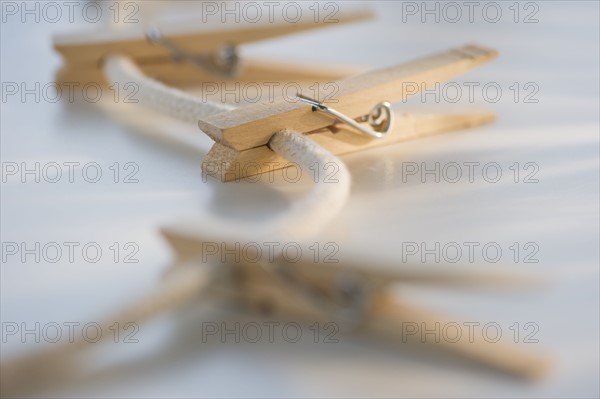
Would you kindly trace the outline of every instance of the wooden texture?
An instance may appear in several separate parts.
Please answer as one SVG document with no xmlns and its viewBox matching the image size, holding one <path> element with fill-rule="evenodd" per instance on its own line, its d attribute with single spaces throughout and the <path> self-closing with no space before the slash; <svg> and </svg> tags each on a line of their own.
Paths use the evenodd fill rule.
<svg viewBox="0 0 600 399">
<path fill-rule="evenodd" d="M 405 100 L 411 94 L 415 94 L 419 89 L 428 88 L 435 84 L 454 77 L 496 57 L 498 52 L 475 45 L 468 45 L 458 49 L 454 49 L 410 62 L 352 77 L 335 83 L 335 92 L 323 87 L 318 90 L 317 99 L 350 117 L 356 118 L 368 113 L 374 105 L 382 101 L 396 102 Z M 232 111 L 211 116 L 199 121 L 199 128 L 223 145 L 239 150 L 243 150 L 265 145 L 273 134 L 286 128 L 305 133 L 329 126 L 333 122 L 331 117 L 318 112 L 313 112 L 311 106 L 298 101 L 291 101 L 286 98 L 281 98 L 272 103 L 261 103 L 245 107 Z M 409 84 L 411 91 L 407 90 Z"/>
<path fill-rule="evenodd" d="M 349 67 L 313 65 L 300 65 L 277 61 L 261 60 L 245 58 L 241 60 L 242 66 L 239 76 L 229 78 L 217 77 L 188 62 L 175 62 L 171 59 L 162 59 L 155 62 L 137 62 L 136 65 L 148 76 L 171 86 L 182 88 L 197 86 L 211 89 L 216 85 L 220 89 L 223 84 L 234 82 L 238 82 L 242 85 L 247 84 L 262 84 L 266 82 L 270 84 L 279 84 L 273 89 L 277 94 L 277 86 L 281 92 L 281 86 L 289 82 L 309 86 L 315 83 L 329 83 L 356 74 L 358 69 Z M 56 82 L 62 85 L 76 83 L 81 85 L 92 84 L 107 85 L 104 74 L 100 68 L 81 68 L 71 65 L 66 65 L 56 74 Z M 261 89 L 267 92 L 270 88 L 264 84 Z M 222 96 L 220 91 L 215 96 Z"/>
<path fill-rule="evenodd" d="M 527 379 L 540 377 L 548 371 L 550 363 L 547 358 L 505 339 L 496 341 L 484 336 L 480 330 L 475 334 L 446 330 L 445 326 L 453 324 L 467 330 L 461 321 L 400 302 L 387 288 L 391 285 L 413 283 L 472 288 L 505 288 L 513 286 L 529 289 L 536 280 L 529 276 L 499 269 L 494 271 L 453 269 L 442 272 L 437 268 L 421 264 L 415 269 L 403 264 L 383 265 L 372 262 L 345 264 L 316 263 L 307 259 L 289 263 L 275 253 L 275 261 L 269 264 L 266 260 L 250 261 L 246 259 L 258 259 L 255 253 L 248 253 L 242 240 L 235 245 L 234 241 L 188 234 L 176 228 L 167 228 L 162 231 L 176 252 L 179 267 L 189 267 L 194 263 L 219 264 L 223 269 L 228 270 L 230 279 L 225 279 L 222 290 L 251 310 L 285 319 L 310 323 L 319 322 L 336 322 L 346 331 L 361 333 L 376 339 L 386 339 L 392 343 L 416 346 L 423 344 L 429 348 L 445 350 L 476 362 L 513 375 Z M 349 277 L 357 283 L 364 297 L 361 301 L 363 312 L 357 324 L 350 328 L 339 318 L 346 298 L 340 291 L 340 282 Z M 228 262 L 223 262 L 220 253 L 213 253 L 201 260 L 205 242 L 219 247 L 224 244 L 228 251 Z M 238 247 L 239 261 L 233 261 L 231 250 Z M 406 328 L 407 324 L 416 327 L 417 331 L 413 334 Z M 286 271 L 283 276 L 275 269 L 283 265 Z M 424 330 L 438 332 L 433 334 L 422 335 Z M 219 287 L 212 287 L 219 293 Z M 195 267 L 207 266 L 199 264 Z"/>
<path fill-rule="evenodd" d="M 173 54 L 166 48 L 146 40 L 145 32 L 139 29 L 95 31 L 54 37 L 54 47 L 63 57 L 67 66 L 66 76 L 79 76 L 77 81 L 96 78 L 93 74 L 99 70 L 104 57 L 109 54 L 123 54 L 129 56 L 139 65 L 148 69 L 152 77 L 152 69 L 148 65 L 157 64 L 162 71 L 161 75 L 171 72 L 168 67 L 160 67 L 161 64 L 173 62 Z M 225 44 L 234 44 L 239 45 L 327 27 L 333 27 L 343 24 L 372 19 L 375 15 L 369 10 L 358 10 L 350 13 L 340 13 L 335 22 L 303 20 L 296 23 L 248 24 L 241 24 L 234 29 L 220 30 L 199 30 L 200 23 L 186 26 L 161 27 L 162 35 L 179 48 L 191 54 L 207 54 L 215 51 Z M 184 77 L 168 77 L 177 80 Z M 89 78 L 85 74 L 91 74 Z"/>
<path fill-rule="evenodd" d="M 471 334 L 461 320 L 451 320 L 446 316 L 398 302 L 392 295 L 386 294 L 377 297 L 372 306 L 372 311 L 368 314 L 363 330 L 370 335 L 405 344 L 419 345 L 421 344 L 449 351 L 462 357 L 521 378 L 530 379 L 537 379 L 548 373 L 551 365 L 550 359 L 543 355 L 525 348 L 524 344 L 518 345 L 505 337 L 496 341 L 495 330 L 488 338 L 480 329 Z M 418 328 L 417 332 L 413 334 L 409 329 L 414 327 Z M 456 325 L 460 326 L 460 334 L 457 333 Z M 423 335 L 424 330 L 432 333 Z M 443 333 L 446 326 L 448 333 Z"/>
<path fill-rule="evenodd" d="M 375 139 L 358 134 L 341 124 L 338 129 L 323 129 L 310 133 L 309 137 L 334 154 L 338 155 L 350 153 L 361 150 L 400 142 L 432 134 L 477 126 L 491 122 L 495 119 L 495 114 L 488 112 L 465 114 L 413 114 L 399 111 L 395 113 L 396 122 L 392 131 L 382 139 Z M 231 181 L 254 176 L 290 166 L 289 162 L 272 151 L 265 145 L 241 151 L 216 142 L 203 160 L 202 166 L 203 172 L 222 181 Z"/>
<path fill-rule="evenodd" d="M 458 267 L 450 268 L 446 265 L 426 264 L 411 265 L 407 264 L 383 264 L 369 260 L 353 259 L 351 263 L 328 262 L 322 259 L 315 263 L 313 251 L 305 250 L 303 256 L 288 265 L 293 268 L 294 273 L 305 278 L 333 283 L 335 276 L 341 273 L 350 273 L 363 279 L 372 282 L 381 287 L 400 282 L 433 285 L 458 288 L 491 288 L 498 289 L 519 287 L 528 289 L 537 286 L 541 283 L 539 277 L 525 272 L 509 271 L 503 267 L 489 268 L 483 269 L 479 267 L 462 268 Z M 161 232 L 175 252 L 176 262 L 181 264 L 196 260 L 206 252 L 217 252 L 211 255 L 205 254 L 205 259 L 208 263 L 219 262 L 223 260 L 220 253 L 212 250 L 221 250 L 215 246 L 223 243 L 228 250 L 236 247 L 235 243 L 239 243 L 239 259 L 254 259 L 259 257 L 254 240 L 244 249 L 245 241 L 241 238 L 237 241 L 229 237 L 225 238 L 214 236 L 199 235 L 185 231 L 178 225 L 163 228 Z M 231 250 L 227 255 L 226 260 L 235 260 Z M 208 242 L 211 246 L 202 246 Z"/>
</svg>

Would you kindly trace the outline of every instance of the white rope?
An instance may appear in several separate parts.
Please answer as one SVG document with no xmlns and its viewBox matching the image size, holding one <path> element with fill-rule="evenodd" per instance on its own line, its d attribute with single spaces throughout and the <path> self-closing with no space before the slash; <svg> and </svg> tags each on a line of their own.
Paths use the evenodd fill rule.
<svg viewBox="0 0 600 399">
<path fill-rule="evenodd" d="M 112 55 L 105 59 L 103 68 L 106 78 L 112 83 L 118 83 L 120 88 L 129 83 L 134 83 L 139 91 L 134 95 L 141 105 L 183 121 L 197 124 L 198 120 L 209 115 L 234 109 L 231 105 L 207 101 L 203 102 L 197 97 L 166 85 L 145 75 L 130 58 L 119 55 Z"/>
<path fill-rule="evenodd" d="M 271 149 L 290 161 L 298 165 L 305 171 L 316 166 L 321 170 L 332 165 L 336 172 L 331 181 L 316 181 L 313 190 L 301 200 L 295 202 L 289 211 L 277 217 L 275 222 L 267 226 L 273 233 L 291 240 L 302 240 L 316 234 L 341 211 L 349 195 L 351 178 L 344 164 L 336 157 L 304 135 L 287 130 L 274 134 L 269 143 Z M 136 97 L 141 105 L 186 122 L 196 124 L 198 120 L 209 115 L 234 109 L 231 105 L 212 102 L 204 102 L 196 97 L 166 85 L 145 75 L 128 57 L 118 55 L 108 56 L 104 63 L 104 73 L 111 83 L 118 83 L 120 88 L 127 83 L 135 83 L 139 89 Z"/>
<path fill-rule="evenodd" d="M 266 229 L 273 235 L 286 240 L 305 240 L 317 233 L 341 211 L 349 196 L 351 179 L 348 170 L 340 160 L 315 142 L 298 132 L 284 130 L 273 135 L 269 142 L 270 148 L 305 171 L 315 166 L 322 170 L 332 164 L 337 172 L 331 181 L 316 181 L 312 191 L 301 200 L 294 202 L 289 210 L 277 216 Z M 196 124 L 199 119 L 208 115 L 233 109 L 233 107 L 224 104 L 201 101 L 195 97 L 176 89 L 171 88 L 146 76 L 131 60 L 122 56 L 109 56 L 103 66 L 108 81 L 122 85 L 130 81 L 139 86 L 138 97 L 140 104 L 181 120 Z M 203 267 L 194 268 L 184 267 L 179 270 L 151 295 L 109 320 L 106 329 L 115 321 L 139 323 L 192 300 L 212 281 Z M 52 350 L 35 353 L 29 357 L 2 364 L 3 380 L 2 395 L 20 393 L 25 388 L 33 389 L 32 379 L 43 385 L 45 379 L 54 378 L 58 369 L 55 365 L 60 362 L 67 362 L 73 355 L 89 345 L 82 339 L 76 342 L 64 344 Z M 69 365 L 63 363 L 65 371 Z"/>
<path fill-rule="evenodd" d="M 341 160 L 304 135 L 293 131 L 285 130 L 272 136 L 269 143 L 271 149 L 285 158 L 299 166 L 304 171 L 317 167 L 319 171 L 328 170 L 335 171 L 332 175 L 316 181 L 312 191 L 301 200 L 293 203 L 291 209 L 279 218 L 277 230 L 287 239 L 294 240 L 303 240 L 312 237 L 331 221 L 343 208 L 349 196 L 351 183 L 351 176 L 347 168 Z"/>
</svg>

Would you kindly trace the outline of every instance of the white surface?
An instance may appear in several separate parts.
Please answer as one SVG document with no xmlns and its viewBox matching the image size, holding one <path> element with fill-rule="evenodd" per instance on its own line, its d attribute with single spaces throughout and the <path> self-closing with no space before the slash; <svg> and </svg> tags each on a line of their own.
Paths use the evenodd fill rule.
<svg viewBox="0 0 600 399">
<path fill-rule="evenodd" d="M 399 261 L 401 242 L 499 242 L 505 250 L 514 242 L 539 244 L 538 265 L 511 262 L 509 255 L 502 259 L 507 268 L 535 270 L 554 281 L 547 289 L 519 295 L 407 289 L 405 295 L 413 301 L 474 321 L 496 321 L 506 329 L 514 322 L 536 322 L 540 327 L 536 348 L 553 356 L 556 368 L 548 378 L 533 384 L 519 383 L 439 356 L 415 354 L 345 338 L 336 345 L 215 345 L 207 347 L 197 342 L 197 323 L 166 317 L 141 328 L 138 345 L 127 350 L 117 371 L 89 385 L 83 384 L 47 394 L 85 396 L 294 396 L 389 396 L 598 397 L 599 364 L 598 173 L 599 95 L 598 2 L 539 2 L 538 24 L 516 24 L 508 17 L 497 23 L 421 23 L 416 17 L 402 24 L 399 2 L 377 4 L 379 21 L 310 33 L 245 48 L 247 54 L 320 62 L 386 66 L 473 41 L 499 49 L 501 58 L 455 81 L 498 82 L 506 93 L 500 102 L 488 105 L 478 95 L 477 103 L 498 113 L 497 123 L 466 132 L 443 135 L 342 157 L 354 177 L 351 197 L 345 211 L 314 241 L 339 243 L 341 259 L 357 257 Z M 98 162 L 106 173 L 114 162 L 139 164 L 138 184 L 115 184 L 108 178 L 94 185 L 79 179 L 74 183 L 21 183 L 12 179 L 2 186 L 2 242 L 99 242 L 107 253 L 99 263 L 23 263 L 13 258 L 1 265 L 2 322 L 95 321 L 154 286 L 173 256 L 158 232 L 159 227 L 193 215 L 260 221 L 285 207 L 303 189 L 302 185 L 203 182 L 200 175 L 200 153 L 180 151 L 144 137 L 93 106 L 10 100 L 1 104 L 1 162 Z M 2 82 L 50 82 L 61 61 L 51 46 L 51 33 L 81 30 L 77 24 L 22 23 L 14 19 L 2 24 Z M 494 185 L 484 181 L 449 183 L 402 182 L 402 162 L 437 162 L 499 162 L 507 176 Z M 138 264 L 114 263 L 107 249 L 114 242 L 136 242 L 140 247 Z M 507 168 L 515 162 L 539 164 L 538 184 L 514 184 Z M 517 81 L 538 83 L 538 104 L 514 103 L 508 86 Z M 2 360 L 40 346 L 9 341 L 2 345 Z M 146 122 L 154 128 L 195 133 L 197 128 L 159 119 Z M 104 357 L 115 357 L 123 349 L 109 346 Z M 211 141 L 199 138 L 199 147 L 208 150 Z"/>
</svg>

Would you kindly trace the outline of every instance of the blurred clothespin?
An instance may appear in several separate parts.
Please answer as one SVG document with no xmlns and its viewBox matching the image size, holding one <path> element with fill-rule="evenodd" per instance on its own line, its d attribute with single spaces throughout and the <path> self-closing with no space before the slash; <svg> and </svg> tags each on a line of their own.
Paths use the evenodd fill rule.
<svg viewBox="0 0 600 399">
<path fill-rule="evenodd" d="M 109 30 L 58 36 L 54 38 L 54 47 L 64 58 L 65 64 L 56 78 L 59 83 L 106 83 L 101 69 L 103 58 L 111 54 L 121 54 L 130 57 L 146 75 L 169 85 L 180 87 L 197 85 L 206 82 L 235 80 L 240 82 L 321 81 L 332 81 L 346 76 L 354 70 L 339 68 L 327 68 L 320 66 L 301 65 L 278 61 L 241 58 L 237 52 L 240 45 L 246 44 L 311 30 L 372 19 L 375 14 L 369 10 L 361 10 L 349 13 L 340 13 L 334 22 L 307 20 L 294 23 L 248 24 L 225 30 L 198 30 L 198 23 L 191 26 L 180 25 L 176 26 L 152 27 L 146 30 Z"/>
<path fill-rule="evenodd" d="M 286 259 L 283 254 L 272 253 L 273 260 L 261 255 L 261 250 L 255 242 L 248 243 L 222 240 L 199 236 L 184 229 L 175 227 L 163 229 L 163 233 L 176 252 L 177 260 L 171 272 L 176 275 L 178 268 L 203 268 L 210 264 L 217 265 L 210 283 L 205 284 L 212 294 L 221 294 L 255 312 L 310 324 L 333 322 L 344 332 L 361 334 L 392 342 L 408 344 L 433 344 L 432 348 L 439 348 L 498 370 L 523 378 L 537 378 L 546 373 L 549 367 L 548 358 L 524 349 L 513 342 L 488 340 L 482 335 L 454 333 L 448 337 L 427 338 L 422 332 L 439 331 L 447 326 L 464 326 L 461 321 L 399 301 L 390 288 L 404 284 L 434 285 L 442 287 L 530 289 L 540 284 L 540 280 L 529 275 L 496 270 L 485 272 L 459 268 L 445 269 L 424 265 L 415 268 L 408 265 L 382 265 L 372 261 L 364 264 L 332 263 L 303 259 Z"/>
<path fill-rule="evenodd" d="M 342 333 L 359 335 L 398 344 L 423 345 L 429 348 L 442 350 L 523 379 L 533 379 L 543 376 L 549 369 L 548 359 L 511 341 L 490 340 L 481 334 L 459 332 L 445 333 L 447 327 L 468 325 L 456 319 L 413 306 L 398 299 L 392 289 L 398 285 L 415 284 L 444 287 L 498 289 L 531 289 L 541 282 L 530 275 L 499 271 L 479 271 L 457 268 L 444 269 L 422 264 L 416 267 L 379 264 L 373 261 L 365 263 L 330 263 L 302 258 L 291 260 L 276 251 L 265 257 L 256 252 L 256 243 L 198 235 L 196 231 L 178 225 L 163 229 L 163 234 L 176 252 L 176 259 L 160 286 L 135 303 L 125 306 L 117 313 L 100 324 L 102 330 L 127 323 L 141 324 L 165 312 L 172 311 L 189 303 L 231 301 L 254 313 L 310 325 L 333 322 Z M 3 377 L 2 394 L 9 396 L 37 389 L 55 381 L 79 377 L 82 351 L 100 343 L 78 338 L 73 340 L 2 364 Z M 110 334 L 99 337 L 110 342 Z M 437 331 L 437 339 L 429 336 Z"/>
</svg>

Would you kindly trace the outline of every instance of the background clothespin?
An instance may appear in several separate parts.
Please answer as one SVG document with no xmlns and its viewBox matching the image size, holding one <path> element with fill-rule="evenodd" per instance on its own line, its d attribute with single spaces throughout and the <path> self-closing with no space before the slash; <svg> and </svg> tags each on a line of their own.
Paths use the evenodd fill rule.
<svg viewBox="0 0 600 399">
<path fill-rule="evenodd" d="M 303 259 L 290 261 L 281 254 L 272 254 L 273 258 L 262 257 L 256 250 L 256 242 L 239 242 L 222 240 L 216 237 L 203 237 L 175 227 L 164 229 L 163 233 L 175 251 L 177 259 L 174 268 L 204 267 L 203 263 L 218 264 L 225 276 L 211 285 L 211 289 L 255 312 L 311 323 L 318 322 L 334 322 L 344 331 L 402 344 L 426 344 L 432 348 L 441 349 L 501 371 L 523 378 L 538 378 L 548 371 L 549 361 L 545 356 L 525 349 L 509 341 L 492 342 L 481 336 L 461 335 L 453 339 L 423 339 L 422 330 L 433 331 L 449 324 L 461 324 L 458 320 L 399 300 L 390 289 L 394 286 L 409 284 L 433 285 L 438 287 L 501 289 L 530 289 L 541 284 L 541 280 L 528 274 L 509 272 L 499 269 L 483 271 L 467 268 L 446 269 L 424 265 L 415 268 L 405 264 L 383 265 L 376 262 L 332 263 Z M 227 256 L 221 252 L 226 248 Z"/>
<path fill-rule="evenodd" d="M 107 84 L 101 69 L 102 59 L 110 54 L 123 54 L 133 59 L 146 75 L 171 86 L 184 87 L 197 85 L 207 82 L 219 83 L 223 81 L 250 82 L 281 82 L 292 81 L 301 83 L 305 81 L 312 82 L 333 81 L 346 76 L 356 70 L 349 68 L 328 68 L 321 66 L 301 65 L 272 60 L 241 58 L 236 73 L 221 73 L 217 70 L 203 67 L 189 60 L 195 57 L 203 57 L 208 59 L 219 58 L 223 50 L 237 50 L 237 46 L 306 31 L 372 19 L 375 15 L 367 9 L 344 13 L 339 13 L 334 24 L 321 20 L 302 20 L 296 23 L 276 23 L 265 25 L 248 25 L 226 30 L 208 30 L 200 28 L 201 24 L 154 27 L 144 30 L 114 30 L 56 36 L 54 40 L 54 47 L 64 57 L 65 64 L 56 77 L 58 83 L 74 82 L 85 84 L 90 82 Z"/>
</svg>

